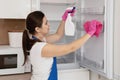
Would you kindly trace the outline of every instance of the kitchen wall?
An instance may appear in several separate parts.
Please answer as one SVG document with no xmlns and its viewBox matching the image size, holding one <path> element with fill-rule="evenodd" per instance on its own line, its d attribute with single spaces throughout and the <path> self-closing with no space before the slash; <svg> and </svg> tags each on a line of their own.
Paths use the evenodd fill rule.
<svg viewBox="0 0 120 80">
<path fill-rule="evenodd" d="M 23 19 L 0 19 L 0 45 L 4 45 L 9 44 L 8 33 L 8 31 L 19 30 L 23 30 L 25 26 L 25 20 Z"/>
</svg>

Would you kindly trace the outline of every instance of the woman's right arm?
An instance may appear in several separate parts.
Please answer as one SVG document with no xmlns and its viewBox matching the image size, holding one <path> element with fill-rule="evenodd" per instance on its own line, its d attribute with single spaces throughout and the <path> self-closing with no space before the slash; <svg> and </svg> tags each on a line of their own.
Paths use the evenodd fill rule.
<svg viewBox="0 0 120 80">
<path fill-rule="evenodd" d="M 91 36 L 92 35 L 86 34 L 84 36 L 68 44 L 60 45 L 51 44 L 47 44 L 43 47 L 41 56 L 44 57 L 49 57 L 62 56 L 70 53 L 80 48 Z"/>
</svg>

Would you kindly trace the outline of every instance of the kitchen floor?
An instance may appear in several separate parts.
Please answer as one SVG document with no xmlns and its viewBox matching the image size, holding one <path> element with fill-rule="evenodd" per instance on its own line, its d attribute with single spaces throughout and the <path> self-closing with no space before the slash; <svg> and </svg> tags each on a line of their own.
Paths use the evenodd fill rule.
<svg viewBox="0 0 120 80">
<path fill-rule="evenodd" d="M 0 75 L 0 80 L 30 80 L 30 78 L 31 74 L 29 73 L 25 73 L 27 74 L 21 74 L 13 75 L 1 76 Z"/>
</svg>

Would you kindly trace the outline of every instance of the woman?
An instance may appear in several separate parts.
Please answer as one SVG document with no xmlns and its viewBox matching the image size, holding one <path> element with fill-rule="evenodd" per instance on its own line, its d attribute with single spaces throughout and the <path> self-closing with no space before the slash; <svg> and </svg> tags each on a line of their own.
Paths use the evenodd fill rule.
<svg viewBox="0 0 120 80">
<path fill-rule="evenodd" d="M 72 10 L 66 10 L 62 17 L 62 20 L 58 28 L 56 33 L 51 35 L 48 35 L 49 29 L 49 24 L 46 17 L 43 12 L 39 11 L 35 11 L 30 13 L 27 17 L 26 22 L 26 28 L 23 33 L 23 49 L 25 57 L 25 61 L 26 59 L 27 53 L 31 52 L 30 53 L 30 59 L 32 66 L 32 71 L 33 69 L 31 80 L 58 80 L 57 77 L 56 59 L 55 57 L 58 56 L 62 56 L 70 53 L 76 50 L 82 46 L 95 32 L 96 31 L 96 27 L 92 26 L 88 28 L 87 34 L 86 34 L 82 37 L 79 39 L 72 42 L 68 44 L 59 45 L 53 44 L 55 42 L 61 39 L 64 34 L 64 30 L 65 22 L 69 11 L 70 13 L 71 11 Z M 73 16 L 75 11 L 72 11 L 71 15 L 72 16 Z M 30 34 L 32 35 L 31 39 L 29 35 Z"/>
</svg>

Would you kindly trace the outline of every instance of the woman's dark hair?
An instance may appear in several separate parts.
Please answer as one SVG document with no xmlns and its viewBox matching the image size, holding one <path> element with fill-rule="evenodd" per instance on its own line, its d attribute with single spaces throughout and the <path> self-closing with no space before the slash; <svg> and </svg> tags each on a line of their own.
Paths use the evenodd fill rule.
<svg viewBox="0 0 120 80">
<path fill-rule="evenodd" d="M 36 27 L 40 27 L 41 29 L 42 25 L 44 16 L 45 16 L 43 12 L 39 11 L 36 11 L 32 12 L 27 16 L 26 21 L 26 28 L 23 33 L 22 40 L 22 45 L 24 56 L 25 61 L 24 59 L 24 65 L 27 59 L 27 55 L 29 54 L 30 49 L 31 49 L 35 42 L 42 42 L 40 40 L 36 39 L 31 39 L 29 36 L 30 34 L 33 35 L 35 34 L 35 29 Z"/>
</svg>

